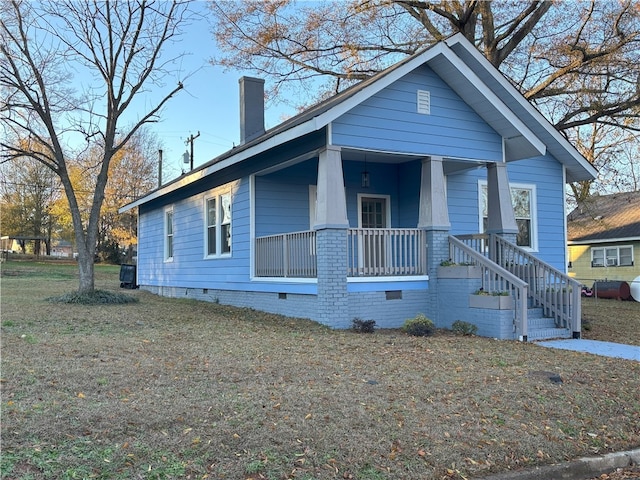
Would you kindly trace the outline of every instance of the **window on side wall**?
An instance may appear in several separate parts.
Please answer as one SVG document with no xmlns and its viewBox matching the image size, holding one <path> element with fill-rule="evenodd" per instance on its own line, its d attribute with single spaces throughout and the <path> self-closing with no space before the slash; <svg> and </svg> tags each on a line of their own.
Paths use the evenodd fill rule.
<svg viewBox="0 0 640 480">
<path fill-rule="evenodd" d="M 205 256 L 211 258 L 216 258 L 222 256 L 227 256 L 231 254 L 231 195 L 230 191 L 221 191 L 205 199 L 206 222 L 205 241 Z"/>
<path fill-rule="evenodd" d="M 173 213 L 173 209 L 171 208 L 166 210 L 165 211 L 165 242 L 164 246 L 165 254 L 165 261 L 172 261 L 174 256 L 174 232 Z"/>
<path fill-rule="evenodd" d="M 535 185 L 521 184 L 510 184 L 510 189 L 512 204 L 518 230 L 516 238 L 516 244 L 521 247 L 531 250 L 537 250 L 537 228 L 535 211 L 536 199 L 536 192 Z M 486 230 L 488 221 L 488 190 L 486 181 L 480 181 L 480 210 L 482 217 L 481 226 L 483 234 Z"/>
<path fill-rule="evenodd" d="M 591 247 L 591 267 L 603 267 L 632 266 L 634 265 L 633 247 L 629 245 L 625 246 L 614 247 L 610 246 L 606 247 Z"/>
</svg>

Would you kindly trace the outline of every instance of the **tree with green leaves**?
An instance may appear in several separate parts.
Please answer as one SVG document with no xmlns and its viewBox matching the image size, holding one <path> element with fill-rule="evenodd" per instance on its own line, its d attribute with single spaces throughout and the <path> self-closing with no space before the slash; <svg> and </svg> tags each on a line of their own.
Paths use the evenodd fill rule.
<svg viewBox="0 0 640 480">
<path fill-rule="evenodd" d="M 158 120 L 163 106 L 184 87 L 177 77 L 173 86 L 165 83 L 173 76 L 173 63 L 178 57 L 163 56 L 167 47 L 178 39 L 190 15 L 187 2 L 142 0 L 44 0 L 40 2 L 10 0 L 0 3 L 0 86 L 3 92 L 0 121 L 2 131 L 0 135 L 1 161 L 31 158 L 46 166 L 58 176 L 65 192 L 73 222 L 79 269 L 79 293 L 94 291 L 94 261 L 101 213 L 112 160 L 123 149 L 142 126 Z M 81 205 L 72 180 L 72 170 L 89 147 L 98 149 L 88 215 L 83 217 Z M 146 95 L 151 86 L 163 93 L 153 97 Z"/>
</svg>

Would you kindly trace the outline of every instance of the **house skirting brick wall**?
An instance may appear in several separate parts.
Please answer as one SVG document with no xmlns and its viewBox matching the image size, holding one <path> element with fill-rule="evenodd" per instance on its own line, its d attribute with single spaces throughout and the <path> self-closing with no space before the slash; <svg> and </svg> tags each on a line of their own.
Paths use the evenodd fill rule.
<svg viewBox="0 0 640 480">
<path fill-rule="evenodd" d="M 406 319 L 415 317 L 417 313 L 427 313 L 427 289 L 365 292 L 354 292 L 346 295 L 347 305 L 343 312 L 336 312 L 332 315 L 318 309 L 319 302 L 316 295 L 268 292 L 249 292 L 245 291 L 174 287 L 140 286 L 141 289 L 162 296 L 174 298 L 185 298 L 246 308 L 297 318 L 307 318 L 337 329 L 351 328 L 354 317 L 366 320 L 375 320 L 377 328 L 400 328 Z"/>
<path fill-rule="evenodd" d="M 186 298 L 214 303 L 219 303 L 225 305 L 230 305 L 242 308 L 248 308 L 295 318 L 308 318 L 316 321 L 318 303 L 316 295 L 269 292 L 257 292 L 233 290 L 224 290 L 193 288 L 144 286 L 140 285 L 140 289 L 162 296 L 174 298 Z"/>
<path fill-rule="evenodd" d="M 415 317 L 419 312 L 428 316 L 428 289 L 419 289 L 415 290 L 398 290 L 349 293 L 349 328 L 354 317 L 364 320 L 376 320 L 376 328 L 400 328 L 407 319 Z"/>
</svg>

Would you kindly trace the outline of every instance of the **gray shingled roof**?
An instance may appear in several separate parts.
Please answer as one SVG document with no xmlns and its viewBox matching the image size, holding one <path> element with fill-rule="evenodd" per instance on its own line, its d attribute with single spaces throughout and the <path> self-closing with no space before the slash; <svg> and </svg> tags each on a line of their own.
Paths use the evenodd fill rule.
<svg viewBox="0 0 640 480">
<path fill-rule="evenodd" d="M 569 214 L 567 223 L 568 231 L 568 241 L 573 242 L 579 242 L 611 240 L 635 238 L 640 239 L 640 191 L 624 192 L 607 195 L 600 195 L 592 196 L 576 208 Z"/>
</svg>

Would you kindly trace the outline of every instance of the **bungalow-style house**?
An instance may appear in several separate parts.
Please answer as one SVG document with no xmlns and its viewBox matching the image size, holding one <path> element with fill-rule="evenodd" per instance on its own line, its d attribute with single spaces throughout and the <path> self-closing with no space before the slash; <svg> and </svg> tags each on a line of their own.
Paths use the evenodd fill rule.
<svg viewBox="0 0 640 480">
<path fill-rule="evenodd" d="M 335 328 L 350 328 L 354 319 L 375 320 L 377 327 L 397 327 L 422 312 L 440 327 L 450 327 L 456 319 L 476 324 L 480 335 L 523 340 L 580 335 L 580 293 L 566 274 L 565 182 L 594 178 L 595 170 L 462 35 L 453 35 L 265 132 L 263 81 L 249 77 L 240 79 L 240 145 L 120 209 L 139 208 L 137 284 L 143 289 L 165 296 L 194 298 L 315 320 Z"/>
<path fill-rule="evenodd" d="M 575 208 L 568 216 L 569 275 L 589 287 L 596 280 L 612 280 L 632 282 L 640 275 L 640 206 L 640 191 L 592 196 Z"/>
</svg>

